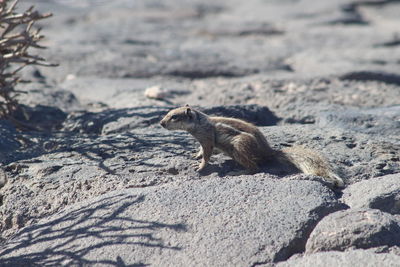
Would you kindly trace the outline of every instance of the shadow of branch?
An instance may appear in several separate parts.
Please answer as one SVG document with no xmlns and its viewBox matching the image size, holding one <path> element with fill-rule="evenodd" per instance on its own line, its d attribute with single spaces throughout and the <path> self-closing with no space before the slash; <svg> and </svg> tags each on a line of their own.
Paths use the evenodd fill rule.
<svg viewBox="0 0 400 267">
<path fill-rule="evenodd" d="M 55 216 L 50 220 L 27 227 L 22 230 L 0 250 L 0 266 L 51 266 L 74 265 L 78 266 L 98 264 L 104 264 L 112 266 L 147 266 L 142 262 L 136 262 L 132 264 L 125 264 L 123 258 L 115 250 L 119 247 L 135 247 L 139 246 L 143 249 L 155 249 L 182 250 L 179 246 L 168 245 L 160 238 L 155 237 L 159 231 L 166 231 L 183 232 L 187 231 L 186 226 L 180 223 L 176 224 L 169 224 L 155 221 L 132 219 L 126 211 L 130 207 L 144 201 L 144 196 L 137 196 L 132 201 L 132 196 L 120 195 L 104 198 L 87 206 L 67 211 Z M 110 251 L 114 253 L 115 261 L 105 255 L 104 251 Z"/>
</svg>

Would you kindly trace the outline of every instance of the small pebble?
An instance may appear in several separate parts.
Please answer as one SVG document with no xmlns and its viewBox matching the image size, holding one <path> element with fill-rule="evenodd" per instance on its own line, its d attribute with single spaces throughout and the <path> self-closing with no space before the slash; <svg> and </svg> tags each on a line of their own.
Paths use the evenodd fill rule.
<svg viewBox="0 0 400 267">
<path fill-rule="evenodd" d="M 152 99 L 164 99 L 168 97 L 169 96 L 169 92 L 166 90 L 157 85 L 155 86 L 153 86 L 146 89 L 144 94 L 145 94 L 146 97 Z"/>
</svg>

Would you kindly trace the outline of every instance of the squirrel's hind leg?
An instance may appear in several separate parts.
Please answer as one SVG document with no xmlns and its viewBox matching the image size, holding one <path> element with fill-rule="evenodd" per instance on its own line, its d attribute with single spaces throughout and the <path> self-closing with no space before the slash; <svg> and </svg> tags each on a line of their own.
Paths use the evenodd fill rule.
<svg viewBox="0 0 400 267">
<path fill-rule="evenodd" d="M 258 148 L 256 140 L 252 135 L 246 133 L 242 133 L 234 138 L 232 142 L 233 148 L 231 155 L 232 158 L 241 165 L 246 168 L 248 172 L 252 173 L 256 172 L 259 168 L 258 164 L 257 155 Z"/>
</svg>

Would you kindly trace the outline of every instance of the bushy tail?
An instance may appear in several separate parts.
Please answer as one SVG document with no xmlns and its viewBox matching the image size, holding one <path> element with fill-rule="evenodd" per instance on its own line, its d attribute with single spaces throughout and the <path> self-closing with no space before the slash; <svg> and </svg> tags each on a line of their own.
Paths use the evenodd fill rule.
<svg viewBox="0 0 400 267">
<path fill-rule="evenodd" d="M 324 178 L 328 182 L 332 183 L 338 187 L 343 187 L 344 183 L 342 179 L 336 174 L 333 171 L 327 160 L 321 155 L 315 151 L 310 149 L 305 148 L 301 146 L 293 146 L 295 147 L 286 148 L 281 151 L 277 151 L 277 157 L 280 162 L 293 165 L 300 171 L 306 174 L 316 175 Z"/>
</svg>

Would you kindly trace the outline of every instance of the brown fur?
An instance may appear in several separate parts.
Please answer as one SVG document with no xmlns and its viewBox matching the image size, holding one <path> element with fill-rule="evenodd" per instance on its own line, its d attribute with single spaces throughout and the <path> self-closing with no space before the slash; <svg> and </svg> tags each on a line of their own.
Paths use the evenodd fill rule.
<svg viewBox="0 0 400 267">
<path fill-rule="evenodd" d="M 339 186 L 343 186 L 343 180 L 335 174 L 325 159 L 315 151 L 304 148 L 300 146 L 287 148 L 281 151 L 272 150 L 265 137 L 257 127 L 250 123 L 235 118 L 217 117 L 209 116 L 188 106 L 172 109 L 160 122 L 163 127 L 169 130 L 184 130 L 190 133 L 199 141 L 201 148 L 197 157 L 202 159 L 198 169 L 200 172 L 207 164 L 215 148 L 223 152 L 232 158 L 244 167 L 250 171 L 256 171 L 260 165 L 271 159 L 276 159 L 281 162 L 295 167 L 302 172 L 323 177 Z"/>
</svg>

